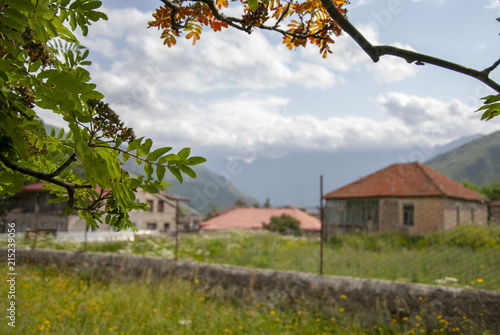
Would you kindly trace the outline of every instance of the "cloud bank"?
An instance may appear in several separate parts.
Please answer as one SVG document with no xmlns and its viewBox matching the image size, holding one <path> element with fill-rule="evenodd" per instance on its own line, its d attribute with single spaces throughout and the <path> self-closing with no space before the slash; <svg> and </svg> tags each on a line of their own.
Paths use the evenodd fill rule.
<svg viewBox="0 0 500 335">
<path fill-rule="evenodd" d="M 290 98 L 282 90 L 294 85 L 299 93 L 311 90 L 324 90 L 345 83 L 347 75 L 354 71 L 365 71 L 381 84 L 399 82 L 416 75 L 416 68 L 397 58 L 386 57 L 375 65 L 350 38 L 342 37 L 337 40 L 334 53 L 325 63 L 313 47 L 291 52 L 268 35 L 256 31 L 250 36 L 235 30 L 228 30 L 221 33 L 203 32 L 202 38 L 195 47 L 181 36 L 176 47 L 170 48 L 163 45 L 158 31 L 146 28 L 150 15 L 135 9 L 117 10 L 106 10 L 110 20 L 92 26 L 88 38 L 81 39 L 94 56 L 91 74 L 99 89 L 106 95 L 106 99 L 128 125 L 134 127 L 138 135 L 151 137 L 157 145 L 180 147 L 188 146 L 198 153 L 215 152 L 230 157 L 255 158 L 259 156 L 272 156 L 293 151 L 314 150 L 324 151 L 374 149 L 407 147 L 424 142 L 434 145 L 442 145 L 463 136 L 496 131 L 495 123 L 483 123 L 467 104 L 458 100 L 446 101 L 394 91 L 378 95 L 372 109 L 382 111 L 382 117 L 374 118 L 350 116 L 347 110 L 344 116 L 321 118 L 308 111 L 298 115 L 286 113 Z M 377 30 L 369 25 L 361 28 L 370 41 L 378 42 Z M 48 123 L 59 123 L 50 114 L 41 113 Z M 394 44 L 411 49 L 410 45 Z"/>
</svg>

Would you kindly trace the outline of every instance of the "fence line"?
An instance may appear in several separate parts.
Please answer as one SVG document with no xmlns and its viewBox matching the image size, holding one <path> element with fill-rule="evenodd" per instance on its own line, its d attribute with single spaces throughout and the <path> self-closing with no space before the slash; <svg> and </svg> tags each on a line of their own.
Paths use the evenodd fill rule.
<svg viewBox="0 0 500 335">
<path fill-rule="evenodd" d="M 130 241 L 134 240 L 136 236 L 155 236 L 160 234 L 154 231 L 148 231 L 146 230 L 135 232 L 128 230 L 125 231 L 90 231 L 86 232 L 82 231 L 76 232 L 57 232 L 55 237 L 55 241 L 60 242 L 64 242 L 73 241 L 81 243 L 85 242 L 85 238 L 89 242 L 96 242 L 119 241 Z M 25 232 L 15 234 L 17 239 L 25 239 Z M 7 240 L 8 234 L 0 234 L 0 240 Z"/>
</svg>

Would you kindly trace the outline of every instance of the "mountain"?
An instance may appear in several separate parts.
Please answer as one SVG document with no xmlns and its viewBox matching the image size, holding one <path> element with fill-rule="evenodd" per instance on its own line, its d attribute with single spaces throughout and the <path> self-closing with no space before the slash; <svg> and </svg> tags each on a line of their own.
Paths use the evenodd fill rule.
<svg viewBox="0 0 500 335">
<path fill-rule="evenodd" d="M 227 208 L 234 205 L 236 201 L 242 201 L 249 205 L 252 205 L 259 202 L 254 198 L 249 196 L 239 189 L 228 179 L 211 171 L 202 165 L 192 167 L 198 176 L 195 180 L 183 174 L 184 180 L 181 185 L 172 175 L 166 174 L 165 181 L 173 186 L 168 188 L 169 192 L 175 195 L 189 198 L 191 201 L 185 203 L 185 210 L 190 214 L 205 214 L 211 211 L 214 205 L 219 209 Z M 129 172 L 138 175 L 143 175 L 142 166 L 137 166 L 134 160 L 129 160 L 124 164 L 123 168 Z"/>
<path fill-rule="evenodd" d="M 394 163 L 409 162 L 429 160 L 445 150 L 453 149 L 478 136 L 463 138 L 441 147 L 418 147 L 396 150 L 337 152 L 295 152 L 279 158 L 260 158 L 250 163 L 239 161 L 231 162 L 238 167 L 232 169 L 238 173 L 227 170 L 228 161 L 222 158 L 211 158 L 207 163 L 209 168 L 222 174 L 229 176 L 232 183 L 262 203 L 269 197 L 272 206 L 279 206 L 295 204 L 310 208 L 319 207 L 320 191 L 320 175 L 323 175 L 324 184 L 323 189 L 325 194 L 358 179 Z"/>
<path fill-rule="evenodd" d="M 427 165 L 455 180 L 462 181 L 467 180 L 479 186 L 491 185 L 500 181 L 500 130 L 489 135 L 476 139 L 446 153 L 440 155 L 426 162 Z"/>
<path fill-rule="evenodd" d="M 465 136 L 458 139 L 443 146 L 439 146 L 435 147 L 432 154 L 428 159 L 428 161 L 442 154 L 444 154 L 448 152 L 464 145 L 472 141 L 480 138 L 484 136 L 483 134 L 474 134 L 476 135 Z"/>
</svg>

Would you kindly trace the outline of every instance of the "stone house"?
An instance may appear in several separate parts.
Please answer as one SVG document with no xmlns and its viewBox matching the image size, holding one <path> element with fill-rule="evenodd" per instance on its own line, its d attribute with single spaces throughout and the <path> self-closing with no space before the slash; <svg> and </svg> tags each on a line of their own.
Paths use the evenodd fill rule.
<svg viewBox="0 0 500 335">
<path fill-rule="evenodd" d="M 47 201 L 55 196 L 49 194 L 50 191 L 42 189 L 45 183 L 37 183 L 21 187 L 22 191 L 9 198 L 8 210 L 5 219 L 6 222 L 15 222 L 19 232 L 25 232 L 26 230 L 65 231 L 85 231 L 87 228 L 86 222 L 79 216 L 75 213 L 62 216 L 66 203 L 53 204 Z M 179 201 L 185 201 L 189 199 L 172 195 L 166 192 L 161 192 L 158 194 L 150 194 L 140 188 L 136 193 L 136 201 L 145 202 L 149 204 L 149 211 L 133 210 L 130 214 L 130 218 L 135 227 L 139 230 L 153 230 L 163 232 L 171 232 L 176 230 L 176 210 Z M 104 231 L 112 228 L 103 223 L 98 230 Z"/>
<path fill-rule="evenodd" d="M 500 200 L 496 200 L 498 201 L 494 201 L 489 204 L 490 216 L 490 222 L 494 224 L 500 224 Z"/>
<path fill-rule="evenodd" d="M 136 193 L 136 201 L 148 203 L 150 209 L 146 212 L 141 210 L 133 210 L 130 214 L 130 218 L 134 225 L 139 230 L 151 230 L 168 233 L 175 232 L 177 227 L 176 222 L 176 212 L 179 201 L 187 201 L 190 199 L 177 196 L 162 191 L 157 194 L 151 194 L 139 188 Z M 179 230 L 184 230 L 182 225 L 180 225 Z"/>
<path fill-rule="evenodd" d="M 357 231 L 403 232 L 412 235 L 421 235 L 435 231 L 447 231 L 463 224 L 475 224 L 486 225 L 488 221 L 488 199 L 421 163 L 394 164 L 329 193 L 323 197 L 326 201 L 324 228 L 327 236 L 338 233 Z"/>
<path fill-rule="evenodd" d="M 22 191 L 9 198 L 7 212 L 5 219 L 6 222 L 16 222 L 17 232 L 24 232 L 28 230 L 65 231 L 84 231 L 87 225 L 85 221 L 75 213 L 67 216 L 62 215 L 66 205 L 65 203 L 54 204 L 47 201 L 55 197 L 48 193 L 51 191 L 43 189 L 44 183 L 36 183 L 30 185 L 22 186 Z"/>
</svg>

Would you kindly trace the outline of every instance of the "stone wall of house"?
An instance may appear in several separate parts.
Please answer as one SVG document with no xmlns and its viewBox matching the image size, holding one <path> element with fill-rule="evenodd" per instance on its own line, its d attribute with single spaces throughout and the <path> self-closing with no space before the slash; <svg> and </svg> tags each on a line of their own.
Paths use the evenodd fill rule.
<svg viewBox="0 0 500 335">
<path fill-rule="evenodd" d="M 419 284 L 362 279 L 333 276 L 323 276 L 305 273 L 255 269 L 224 265 L 219 265 L 143 256 L 102 253 L 74 252 L 50 250 L 16 250 L 16 261 L 20 264 L 24 263 L 40 265 L 49 265 L 72 268 L 78 271 L 90 272 L 108 278 L 116 276 L 135 278 L 148 274 L 160 280 L 167 280 L 171 275 L 190 280 L 198 279 L 200 283 L 212 288 L 219 287 L 227 291 L 229 295 L 244 297 L 257 297 L 261 299 L 274 299 L 272 303 L 277 303 L 276 299 L 286 301 L 291 298 L 301 299 L 324 306 L 329 305 L 334 307 L 340 304 L 348 311 L 357 313 L 363 310 L 370 315 L 377 317 L 380 323 L 380 315 L 390 318 L 407 316 L 411 317 L 433 313 L 433 318 L 439 313 L 444 318 L 461 320 L 465 316 L 471 320 L 486 320 L 496 327 L 500 327 L 500 292 L 424 285 Z M 7 254 L 6 249 L 0 249 L 3 259 Z M 341 299 L 340 295 L 345 295 L 348 299 Z"/>
<path fill-rule="evenodd" d="M 151 194 L 140 190 L 136 193 L 137 201 L 146 203 L 150 202 L 152 206 L 149 211 L 137 210 L 130 214 L 130 218 L 138 230 L 147 230 L 145 229 L 161 231 L 175 231 L 175 212 L 176 214 L 175 202 L 169 200 L 162 197 L 161 198 L 153 194 Z M 167 226 L 169 230 L 165 230 Z M 161 201 L 162 205 L 159 205 Z"/>
<path fill-rule="evenodd" d="M 400 212 L 400 204 L 398 200 L 394 198 L 382 198 L 379 202 L 380 207 L 379 214 L 379 229 L 381 232 L 396 231 L 401 231 L 402 227 L 402 215 Z"/>
<path fill-rule="evenodd" d="M 438 197 L 431 198 L 425 197 L 417 197 L 413 198 L 384 198 L 380 200 L 380 231 L 399 231 L 414 235 L 423 235 L 430 232 L 451 230 L 460 224 L 487 224 L 487 204 L 476 202 Z M 403 205 L 414 205 L 414 226 L 405 226 L 403 223 Z"/>
<path fill-rule="evenodd" d="M 41 213 L 37 215 L 33 213 L 29 213 L 21 212 L 17 213 L 15 212 L 11 212 L 6 215 L 6 222 L 15 222 L 17 227 L 19 227 L 19 231 L 23 232 L 27 230 L 35 230 L 36 225 L 40 229 L 54 229 L 59 230 L 66 231 L 68 227 L 68 220 L 60 215 L 44 214 Z"/>
<path fill-rule="evenodd" d="M 484 225 L 488 224 L 488 207 L 486 203 L 481 203 L 447 198 L 443 199 L 444 209 L 443 226 L 444 230 L 450 230 L 459 225 L 468 224 L 477 224 Z"/>
<path fill-rule="evenodd" d="M 495 204 L 490 204 L 491 206 L 489 207 L 490 215 L 489 222 L 495 224 L 500 224 L 500 204 L 499 202 L 495 202 Z"/>
</svg>

